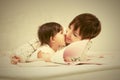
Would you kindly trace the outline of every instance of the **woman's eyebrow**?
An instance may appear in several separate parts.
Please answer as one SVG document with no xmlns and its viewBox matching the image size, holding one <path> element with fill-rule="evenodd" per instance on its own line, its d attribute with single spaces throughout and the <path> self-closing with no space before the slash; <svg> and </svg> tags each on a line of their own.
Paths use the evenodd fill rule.
<svg viewBox="0 0 120 80">
<path fill-rule="evenodd" d="M 70 29 L 71 29 L 71 26 L 67 27 Z"/>
<path fill-rule="evenodd" d="M 75 30 L 73 33 L 79 35 L 79 32 L 78 34 Z"/>
</svg>

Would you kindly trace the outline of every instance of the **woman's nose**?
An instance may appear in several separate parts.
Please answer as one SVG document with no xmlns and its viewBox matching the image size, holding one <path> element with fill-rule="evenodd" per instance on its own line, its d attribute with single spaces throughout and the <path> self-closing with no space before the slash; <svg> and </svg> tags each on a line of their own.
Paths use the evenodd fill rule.
<svg viewBox="0 0 120 80">
<path fill-rule="evenodd" d="M 66 37 L 71 37 L 71 32 L 69 31 L 66 32 Z"/>
</svg>

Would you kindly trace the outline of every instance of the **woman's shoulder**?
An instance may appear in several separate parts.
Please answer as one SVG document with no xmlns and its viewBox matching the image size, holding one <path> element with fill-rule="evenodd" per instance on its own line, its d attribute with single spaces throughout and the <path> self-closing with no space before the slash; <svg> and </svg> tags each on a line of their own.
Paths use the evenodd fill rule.
<svg viewBox="0 0 120 80">
<path fill-rule="evenodd" d="M 87 40 L 81 40 L 83 41 L 78 41 L 74 42 L 67 46 L 64 52 L 64 56 L 63 54 L 64 58 L 68 58 L 67 57 L 72 59 L 73 58 L 79 58 L 80 56 L 80 60 L 83 60 L 83 55 L 85 55 L 89 49 L 91 41 Z"/>
</svg>

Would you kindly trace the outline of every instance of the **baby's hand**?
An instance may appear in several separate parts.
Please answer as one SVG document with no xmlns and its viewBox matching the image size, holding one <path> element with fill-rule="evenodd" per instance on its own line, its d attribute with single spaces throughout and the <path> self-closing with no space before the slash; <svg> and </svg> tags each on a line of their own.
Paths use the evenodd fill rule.
<svg viewBox="0 0 120 80">
<path fill-rule="evenodd" d="M 12 56 L 11 61 L 12 64 L 18 64 L 16 63 L 20 62 L 20 58 L 16 56 Z"/>
<path fill-rule="evenodd" d="M 44 53 L 40 51 L 38 54 L 38 58 L 42 58 L 44 61 L 48 62 L 52 61 L 49 59 L 51 58 L 51 54 L 47 53 Z"/>
</svg>

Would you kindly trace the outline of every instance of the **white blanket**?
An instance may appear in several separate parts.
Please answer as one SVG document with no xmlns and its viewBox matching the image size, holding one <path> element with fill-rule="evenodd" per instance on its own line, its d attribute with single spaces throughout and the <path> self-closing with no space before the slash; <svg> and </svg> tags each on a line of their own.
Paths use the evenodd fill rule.
<svg viewBox="0 0 120 80">
<path fill-rule="evenodd" d="M 20 63 L 17 65 L 12 65 L 8 56 L 4 55 L 5 56 L 0 56 L 0 80 L 26 80 L 24 79 L 29 80 L 61 80 L 80 80 L 78 79 L 85 80 L 93 80 L 93 77 L 96 80 L 101 80 L 105 79 L 114 80 L 119 80 L 120 78 L 119 76 L 120 72 L 120 62 L 119 64 L 120 55 L 118 54 L 104 54 L 104 58 L 94 58 L 88 62 L 92 64 L 76 65 L 67 65 L 52 63 L 42 61 L 38 61 L 29 63 Z M 98 63 L 100 64 L 95 64 Z M 101 64 L 103 65 L 98 65 Z"/>
</svg>

